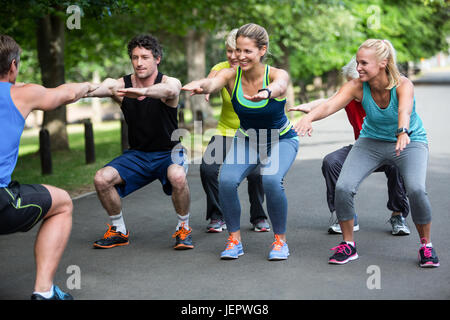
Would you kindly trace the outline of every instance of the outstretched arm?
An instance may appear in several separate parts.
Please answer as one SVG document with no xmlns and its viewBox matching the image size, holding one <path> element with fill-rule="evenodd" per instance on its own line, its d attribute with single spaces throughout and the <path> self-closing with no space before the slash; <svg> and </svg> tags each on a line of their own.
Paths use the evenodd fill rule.
<svg viewBox="0 0 450 320">
<path fill-rule="evenodd" d="M 294 128 L 298 135 L 303 136 L 307 133 L 310 137 L 313 131 L 312 126 L 312 122 L 317 121 L 323 119 L 345 107 L 348 103 L 354 99 L 360 100 L 359 93 L 361 85 L 359 80 L 353 80 L 343 85 L 339 91 L 335 95 L 316 107 L 310 112 L 299 120 L 294 126 Z"/>
<path fill-rule="evenodd" d="M 111 78 L 107 78 L 100 85 L 99 84 L 97 89 L 85 95 L 85 97 L 96 97 L 100 98 L 105 97 L 110 97 L 117 102 L 120 104 L 123 98 L 118 96 L 117 94 L 117 90 L 122 89 L 126 86 L 125 85 L 123 78 L 115 79 Z"/>
<path fill-rule="evenodd" d="M 12 91 L 12 98 L 22 115 L 26 118 L 31 111 L 36 110 L 50 111 L 62 105 L 73 103 L 83 97 L 88 93 L 96 89 L 98 85 L 94 85 L 88 82 L 83 83 L 69 83 L 61 85 L 55 88 L 46 88 L 40 85 L 34 84 L 27 84 L 19 86 Z"/>
<path fill-rule="evenodd" d="M 330 99 L 321 98 L 323 99 L 318 99 L 310 102 L 308 103 L 302 104 L 289 108 L 288 111 L 300 111 L 305 113 L 309 113 L 310 112 L 315 108 L 327 101 Z"/>
<path fill-rule="evenodd" d="M 207 94 L 219 91 L 221 89 L 227 85 L 231 78 L 233 80 L 236 73 L 235 69 L 229 68 L 227 69 L 223 69 L 218 72 L 213 78 L 206 78 L 199 80 L 195 80 L 185 85 L 180 89 L 182 90 L 191 92 L 191 95 L 200 94 Z"/>
<path fill-rule="evenodd" d="M 178 103 L 178 99 L 181 87 L 181 83 L 178 79 L 166 76 L 164 76 L 161 83 L 155 84 L 148 87 L 140 88 L 127 88 L 117 89 L 116 94 L 120 97 L 138 98 L 143 96 L 152 98 L 156 99 L 160 99 L 166 104 L 173 107 L 177 107 Z"/>
<path fill-rule="evenodd" d="M 271 83 L 266 87 L 271 91 L 270 98 L 284 97 L 286 94 L 289 82 L 289 74 L 284 70 L 271 67 L 270 72 Z M 244 94 L 244 98 L 251 101 L 257 102 L 269 98 L 269 92 L 264 90 L 259 92 L 253 96 L 249 96 Z"/>
</svg>

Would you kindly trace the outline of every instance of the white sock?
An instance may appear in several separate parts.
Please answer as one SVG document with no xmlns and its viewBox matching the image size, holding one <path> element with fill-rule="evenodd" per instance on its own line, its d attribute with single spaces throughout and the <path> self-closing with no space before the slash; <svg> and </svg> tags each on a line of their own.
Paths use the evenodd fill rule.
<svg viewBox="0 0 450 320">
<path fill-rule="evenodd" d="M 431 247 L 432 247 L 432 243 L 430 242 L 431 243 L 423 244 L 422 245 L 422 246 Z"/>
<path fill-rule="evenodd" d="M 189 213 L 186 215 L 182 216 L 178 214 L 177 215 L 178 219 L 178 223 L 176 229 L 177 231 L 181 226 L 183 222 L 185 227 L 187 230 L 189 226 L 189 221 L 190 213 Z"/>
<path fill-rule="evenodd" d="M 346 241 L 345 240 L 346 243 L 351 245 L 351 246 L 355 247 L 355 243 L 354 242 Z"/>
<path fill-rule="evenodd" d="M 110 216 L 111 225 L 116 227 L 116 231 L 118 231 L 124 234 L 126 234 L 126 228 L 123 217 L 122 212 L 122 210 L 118 215 L 114 215 Z"/>
<path fill-rule="evenodd" d="M 32 293 L 34 294 L 38 294 L 42 296 L 47 299 L 52 297 L 53 295 L 53 285 L 52 285 L 49 291 L 43 292 L 38 292 L 36 291 Z"/>
</svg>

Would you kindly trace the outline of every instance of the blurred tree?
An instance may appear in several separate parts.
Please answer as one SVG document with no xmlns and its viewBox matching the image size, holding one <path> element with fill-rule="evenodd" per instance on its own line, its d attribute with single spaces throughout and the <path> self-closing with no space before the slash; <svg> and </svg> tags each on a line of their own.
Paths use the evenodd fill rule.
<svg viewBox="0 0 450 320">
<path fill-rule="evenodd" d="M 67 27 L 66 20 L 69 16 L 65 10 L 72 4 L 70 1 L 40 0 L 21 1 L 15 0 L 1 0 L 0 5 L 2 9 L 0 16 L 0 22 L 1 32 L 13 36 L 25 51 L 37 49 L 37 56 L 39 64 L 42 85 L 52 88 L 65 83 L 65 36 Z M 52 111 L 45 112 L 42 126 L 49 130 L 51 142 L 52 150 L 65 150 L 69 148 L 66 126 L 66 106 L 61 106 Z M 99 19 L 115 10 L 123 9 L 122 1 L 102 0 L 85 0 L 77 2 L 78 7 L 84 11 L 84 15 Z"/>
</svg>

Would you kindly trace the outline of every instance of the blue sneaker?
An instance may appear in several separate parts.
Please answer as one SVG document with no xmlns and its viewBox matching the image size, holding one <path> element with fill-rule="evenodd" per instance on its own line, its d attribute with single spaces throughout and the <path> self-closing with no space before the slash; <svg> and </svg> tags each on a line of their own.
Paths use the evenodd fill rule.
<svg viewBox="0 0 450 320">
<path fill-rule="evenodd" d="M 56 285 L 54 285 L 53 288 L 53 294 L 50 298 L 46 298 L 43 296 L 37 293 L 33 293 L 31 297 L 31 300 L 73 300 L 73 297 L 69 294 L 64 292 Z"/>
<path fill-rule="evenodd" d="M 221 254 L 221 259 L 225 260 L 229 260 L 236 259 L 240 256 L 244 254 L 243 248 L 241 242 L 235 239 L 230 236 L 228 239 L 226 248 L 225 249 Z"/>
<path fill-rule="evenodd" d="M 289 255 L 289 249 L 287 243 L 281 240 L 278 235 L 275 235 L 275 240 L 272 245 L 271 250 L 269 254 L 268 260 L 273 261 L 283 260 L 287 260 L 287 259 Z"/>
</svg>

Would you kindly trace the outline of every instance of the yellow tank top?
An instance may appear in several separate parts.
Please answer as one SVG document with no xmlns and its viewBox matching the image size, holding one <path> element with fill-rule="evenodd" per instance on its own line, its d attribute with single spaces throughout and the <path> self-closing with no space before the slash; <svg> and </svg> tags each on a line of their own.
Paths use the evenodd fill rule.
<svg viewBox="0 0 450 320">
<path fill-rule="evenodd" d="M 234 136 L 236 131 L 240 127 L 240 122 L 238 117 L 234 110 L 231 102 L 231 98 L 225 86 L 221 91 L 222 103 L 221 114 L 218 123 L 217 130 L 219 135 L 226 136 Z M 218 71 L 223 69 L 230 68 L 228 61 L 224 61 L 215 65 L 211 70 Z"/>
</svg>

